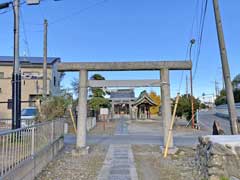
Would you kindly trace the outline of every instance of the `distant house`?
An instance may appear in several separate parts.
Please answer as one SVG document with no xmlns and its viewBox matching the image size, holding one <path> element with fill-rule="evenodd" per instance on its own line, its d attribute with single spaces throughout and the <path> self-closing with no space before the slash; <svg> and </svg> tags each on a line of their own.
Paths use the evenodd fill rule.
<svg viewBox="0 0 240 180">
<path fill-rule="evenodd" d="M 138 98 L 135 101 L 132 106 L 133 106 L 133 109 L 136 109 L 136 115 L 135 115 L 137 119 L 150 119 L 151 117 L 150 111 L 150 107 L 154 106 L 158 106 L 157 105 L 151 98 L 147 93 L 146 91 L 142 91 Z"/>
<path fill-rule="evenodd" d="M 22 88 L 21 94 L 22 98 L 22 108 L 32 106 L 34 101 L 37 97 L 42 95 L 43 79 L 43 57 L 20 57 L 20 66 L 22 78 L 21 86 Z M 12 91 L 12 87 L 11 80 L 12 82 L 13 62 L 13 57 L 9 56 L 0 56 L 0 119 L 11 119 L 11 111 Z M 60 92 L 60 84 L 61 74 L 57 70 L 57 65 L 60 61 L 60 58 L 54 57 L 49 57 L 47 60 L 47 95 L 58 95 Z"/>
<path fill-rule="evenodd" d="M 150 118 L 150 107 L 152 106 L 156 106 L 156 104 L 150 97 L 147 93 L 148 92 L 144 91 L 140 94 L 138 98 L 135 97 L 135 94 L 133 89 L 118 89 L 120 90 L 112 91 L 110 95 L 111 108 L 111 112 L 112 118 L 117 118 L 121 115 L 126 115 L 124 116 L 133 119 L 146 119 Z"/>
<path fill-rule="evenodd" d="M 111 110 L 113 118 L 119 116 L 117 115 L 124 114 L 130 116 L 130 112 L 133 102 L 134 104 L 135 98 L 135 94 L 133 89 L 117 89 L 119 90 L 113 91 L 111 92 L 110 96 Z"/>
</svg>

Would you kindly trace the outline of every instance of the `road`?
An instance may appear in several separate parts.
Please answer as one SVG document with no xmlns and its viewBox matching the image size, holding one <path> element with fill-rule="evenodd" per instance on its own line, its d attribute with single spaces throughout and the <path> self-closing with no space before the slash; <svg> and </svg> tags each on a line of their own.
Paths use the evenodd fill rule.
<svg viewBox="0 0 240 180">
<path fill-rule="evenodd" d="M 128 131 L 126 122 L 124 119 L 120 119 L 116 129 L 115 135 L 113 136 L 87 136 L 87 142 L 89 145 L 94 144 L 148 144 L 163 145 L 163 137 L 162 135 L 140 134 L 129 134 Z M 214 112 L 212 111 L 208 111 L 210 112 L 200 112 L 199 115 L 199 121 L 200 127 L 206 129 L 206 136 L 207 134 L 211 135 L 212 133 L 212 129 L 213 123 L 214 121 L 218 121 L 223 129 L 224 129 L 225 134 L 231 134 L 230 128 L 229 121 L 228 119 L 222 118 L 215 116 Z M 186 135 L 185 136 L 183 132 L 183 135 L 179 135 L 179 134 L 174 136 L 174 144 L 177 146 L 196 146 L 198 142 L 198 134 L 193 134 L 192 136 Z M 75 144 L 76 140 L 75 136 L 71 135 L 65 135 L 65 143 L 70 144 Z"/>
<path fill-rule="evenodd" d="M 210 111 L 206 112 L 200 112 L 199 115 L 199 121 L 200 127 L 204 127 L 205 128 L 211 132 L 212 132 L 212 129 L 214 121 L 218 121 L 219 122 L 221 127 L 224 131 L 226 135 L 230 135 L 231 133 L 229 119 L 225 118 L 223 118 L 215 116 L 215 112 L 213 111 Z"/>
<path fill-rule="evenodd" d="M 129 134 L 128 131 L 126 120 L 123 118 L 119 120 L 119 121 L 116 128 L 115 135 L 113 136 L 87 136 L 87 142 L 89 145 L 94 144 L 148 144 L 163 145 L 163 136 L 159 135 L 160 136 L 155 135 L 137 134 Z M 175 145 L 180 146 L 195 146 L 198 142 L 198 137 L 193 135 L 194 136 L 180 136 L 178 135 L 174 137 L 174 141 Z M 65 143 L 70 144 L 75 144 L 76 140 L 75 136 L 71 135 L 65 135 Z"/>
</svg>

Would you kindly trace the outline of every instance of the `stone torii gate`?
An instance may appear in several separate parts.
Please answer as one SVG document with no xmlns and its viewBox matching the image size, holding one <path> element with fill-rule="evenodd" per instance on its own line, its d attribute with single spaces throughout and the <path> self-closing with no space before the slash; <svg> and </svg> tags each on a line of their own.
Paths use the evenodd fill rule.
<svg viewBox="0 0 240 180">
<path fill-rule="evenodd" d="M 161 93 L 162 113 L 164 132 L 164 148 L 167 141 L 167 137 L 171 119 L 171 108 L 170 91 L 169 74 L 169 70 L 190 70 L 192 67 L 192 63 L 189 61 L 144 61 L 140 62 L 74 62 L 62 63 L 58 64 L 58 72 L 75 71 L 80 72 L 79 85 L 78 119 L 77 128 L 77 137 L 76 148 L 82 148 L 86 147 L 86 132 L 87 110 L 87 87 L 97 86 L 97 87 L 111 84 L 112 86 L 116 85 L 117 87 L 118 81 L 109 81 L 101 82 L 100 85 L 95 82 L 88 80 L 88 71 L 124 71 L 147 70 L 160 70 L 160 79 L 159 84 L 161 87 Z M 173 135 L 170 138 L 170 143 L 169 148 L 173 147 Z M 123 87 L 125 81 L 120 81 L 120 83 Z M 140 84 L 139 79 L 135 84 Z M 156 81 L 150 81 L 151 83 Z M 145 86 L 147 83 L 145 81 Z"/>
</svg>

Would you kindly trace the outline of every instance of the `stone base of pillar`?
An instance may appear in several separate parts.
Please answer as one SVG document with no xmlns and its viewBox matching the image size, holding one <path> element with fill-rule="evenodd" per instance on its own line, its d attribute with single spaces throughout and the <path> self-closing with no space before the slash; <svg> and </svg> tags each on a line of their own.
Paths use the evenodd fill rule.
<svg viewBox="0 0 240 180">
<path fill-rule="evenodd" d="M 173 155 L 177 153 L 179 149 L 175 146 L 173 147 L 169 147 L 168 150 L 168 155 Z M 160 146 L 160 152 L 163 154 L 165 150 L 165 147 L 164 146 Z"/>
<path fill-rule="evenodd" d="M 77 148 L 73 149 L 71 153 L 72 153 L 73 157 L 74 156 L 86 155 L 89 154 L 90 150 L 90 148 L 91 147 L 87 146 L 82 148 Z"/>
</svg>

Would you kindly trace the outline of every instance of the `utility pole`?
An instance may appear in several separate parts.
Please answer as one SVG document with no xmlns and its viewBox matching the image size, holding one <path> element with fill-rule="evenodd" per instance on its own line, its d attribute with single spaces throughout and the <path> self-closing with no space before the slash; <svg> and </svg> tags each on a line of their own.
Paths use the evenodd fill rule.
<svg viewBox="0 0 240 180">
<path fill-rule="evenodd" d="M 44 50 L 43 56 L 44 54 L 43 70 L 43 97 L 46 97 L 47 93 L 47 41 L 48 23 L 46 19 L 44 21 L 44 45 L 43 52 Z"/>
<path fill-rule="evenodd" d="M 191 101 L 192 115 L 192 119 L 191 117 L 192 123 L 192 128 L 194 128 L 195 118 L 194 108 L 194 104 L 193 89 L 193 80 L 192 73 L 192 69 L 191 67 L 190 74 L 190 81 L 191 95 Z M 189 57 L 191 62 L 192 62 L 191 53 L 193 44 L 195 43 L 195 39 L 193 39 L 189 42 L 191 43 L 190 46 L 189 56 L 191 57 Z"/>
<path fill-rule="evenodd" d="M 223 72 L 222 74 L 222 88 L 225 92 L 225 85 Z"/>
<path fill-rule="evenodd" d="M 188 76 L 186 74 L 186 95 L 188 99 Z"/>
<path fill-rule="evenodd" d="M 14 0 L 13 4 L 14 20 L 14 64 L 13 68 L 12 87 L 12 129 L 20 128 L 21 126 L 21 76 L 19 62 L 19 7 L 20 5 L 19 0 Z"/>
<path fill-rule="evenodd" d="M 215 92 L 216 98 L 219 94 L 219 90 L 218 85 L 219 84 L 217 80 L 215 80 Z"/>
<path fill-rule="evenodd" d="M 222 68 L 223 72 L 227 98 L 228 110 L 230 119 L 230 123 L 232 134 L 238 134 L 237 114 L 236 113 L 235 104 L 234 99 L 232 86 L 231 82 L 230 71 L 227 57 L 227 53 L 225 45 L 224 36 L 223 31 L 222 24 L 221 20 L 219 7 L 218 0 L 213 0 L 214 11 L 216 24 L 217 32 L 218 36 L 219 46 L 221 58 Z"/>
</svg>

